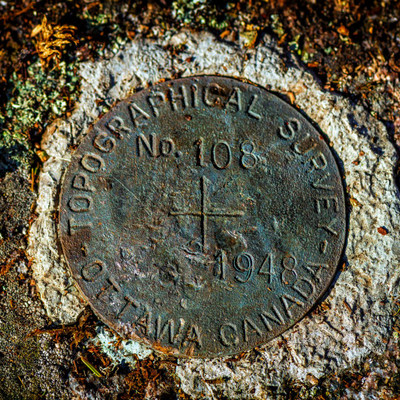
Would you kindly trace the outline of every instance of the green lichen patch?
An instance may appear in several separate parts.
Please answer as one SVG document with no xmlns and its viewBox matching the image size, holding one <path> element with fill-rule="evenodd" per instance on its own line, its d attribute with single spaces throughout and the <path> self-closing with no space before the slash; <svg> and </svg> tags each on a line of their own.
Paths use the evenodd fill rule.
<svg viewBox="0 0 400 400">
<path fill-rule="evenodd" d="M 172 2 L 172 17 L 179 23 L 183 25 L 198 25 L 218 30 L 222 30 L 228 27 L 231 21 L 231 15 L 228 13 L 222 13 L 221 10 L 222 7 L 218 7 L 217 3 L 204 0 L 177 0 Z M 233 8 L 233 4 L 228 4 L 222 8 L 229 9 Z"/>
<path fill-rule="evenodd" d="M 0 145 L 3 154 L 7 154 L 9 161 L 8 170 L 13 164 L 29 167 L 34 159 L 32 145 L 38 146 L 42 134 L 51 121 L 56 118 L 64 116 L 68 111 L 72 109 L 79 93 L 78 89 L 79 81 L 76 71 L 76 63 L 61 62 L 58 69 L 54 69 L 49 72 L 43 70 L 39 60 L 27 67 L 27 79 L 22 79 L 13 73 L 10 84 L 14 88 L 9 92 L 9 97 L 0 116 Z M 7 170 L 7 166 L 2 167 Z"/>
</svg>

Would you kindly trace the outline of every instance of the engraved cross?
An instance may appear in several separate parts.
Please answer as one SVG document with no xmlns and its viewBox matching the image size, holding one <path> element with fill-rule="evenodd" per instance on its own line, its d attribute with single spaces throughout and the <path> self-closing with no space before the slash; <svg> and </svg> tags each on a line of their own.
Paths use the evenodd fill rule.
<svg viewBox="0 0 400 400">
<path fill-rule="evenodd" d="M 210 181 L 204 176 L 200 178 L 201 202 L 201 210 L 185 211 L 171 211 L 169 215 L 176 216 L 183 215 L 201 217 L 201 230 L 203 253 L 206 248 L 207 237 L 207 233 L 208 217 L 240 217 L 244 215 L 244 211 L 228 211 L 213 209 L 209 209 L 208 202 L 208 188 L 207 186 Z"/>
</svg>

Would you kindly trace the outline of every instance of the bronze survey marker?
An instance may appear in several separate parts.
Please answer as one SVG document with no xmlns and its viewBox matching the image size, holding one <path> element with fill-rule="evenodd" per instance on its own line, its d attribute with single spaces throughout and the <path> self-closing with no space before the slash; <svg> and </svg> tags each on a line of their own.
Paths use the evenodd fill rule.
<svg viewBox="0 0 400 400">
<path fill-rule="evenodd" d="M 346 223 L 343 185 L 335 159 L 324 139 L 300 113 L 273 94 L 259 87 L 230 78 L 202 76 L 168 81 L 139 92 L 116 106 L 94 125 L 75 152 L 63 183 L 60 208 L 60 236 L 65 256 L 79 287 L 99 317 L 122 334 L 137 338 L 160 350 L 178 355 L 209 357 L 234 354 L 262 344 L 284 331 L 307 313 L 328 287 L 335 273 L 344 245 Z"/>
</svg>

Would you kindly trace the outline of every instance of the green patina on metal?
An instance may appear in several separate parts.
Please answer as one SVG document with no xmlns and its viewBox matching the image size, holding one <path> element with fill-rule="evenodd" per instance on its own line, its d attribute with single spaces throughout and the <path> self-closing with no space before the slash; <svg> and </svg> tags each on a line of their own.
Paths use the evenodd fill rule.
<svg viewBox="0 0 400 400">
<path fill-rule="evenodd" d="M 60 236 L 65 256 L 80 288 L 99 317 L 122 334 L 138 339 L 162 351 L 181 356 L 211 357 L 235 354 L 263 344 L 287 329 L 306 314 L 324 293 L 334 277 L 344 246 L 346 222 L 343 184 L 333 155 L 321 134 L 297 111 L 273 94 L 259 87 L 230 78 L 203 76 L 169 81 L 140 92 L 119 104 L 95 124 L 77 149 L 65 177 L 60 202 Z"/>
</svg>

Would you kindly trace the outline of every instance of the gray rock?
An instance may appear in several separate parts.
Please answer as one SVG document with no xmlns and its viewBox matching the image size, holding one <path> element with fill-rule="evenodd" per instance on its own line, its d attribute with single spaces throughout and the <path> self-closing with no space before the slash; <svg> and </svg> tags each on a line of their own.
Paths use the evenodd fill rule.
<svg viewBox="0 0 400 400">
<path fill-rule="evenodd" d="M 48 315 L 56 322 L 70 323 L 76 320 L 85 303 L 74 286 L 58 246 L 54 216 L 57 209 L 57 198 L 63 174 L 71 157 L 71 145 L 78 144 L 88 128 L 104 110 L 103 106 L 109 106 L 126 97 L 136 89 L 179 75 L 215 74 L 243 78 L 282 94 L 289 94 L 295 105 L 314 121 L 327 136 L 343 167 L 348 195 L 351 205 L 348 240 L 345 256 L 346 264 L 328 296 L 323 309 L 313 312 L 285 333 L 255 352 L 251 352 L 233 363 L 222 359 L 206 360 L 179 360 L 176 372 L 184 392 L 196 398 L 218 398 L 222 396 L 232 399 L 265 399 L 268 386 L 279 388 L 286 379 L 305 381 L 311 376 L 317 378 L 329 372 L 340 372 L 374 354 L 382 354 L 391 335 L 393 301 L 398 295 L 400 273 L 397 267 L 400 253 L 399 240 L 399 194 L 394 181 L 393 172 L 397 157 L 383 124 L 374 119 L 361 107 L 340 96 L 324 91 L 310 73 L 292 59 L 287 59 L 268 36 L 254 49 L 246 49 L 222 43 L 210 34 L 168 33 L 158 40 L 138 40 L 131 42 L 111 59 L 83 64 L 79 72 L 82 79 L 82 93 L 78 106 L 68 121 L 58 121 L 49 128 L 41 145 L 51 158 L 44 164 L 40 177 L 37 209 L 38 217 L 30 229 L 29 242 L 29 254 L 33 259 L 34 276 Z"/>
</svg>

